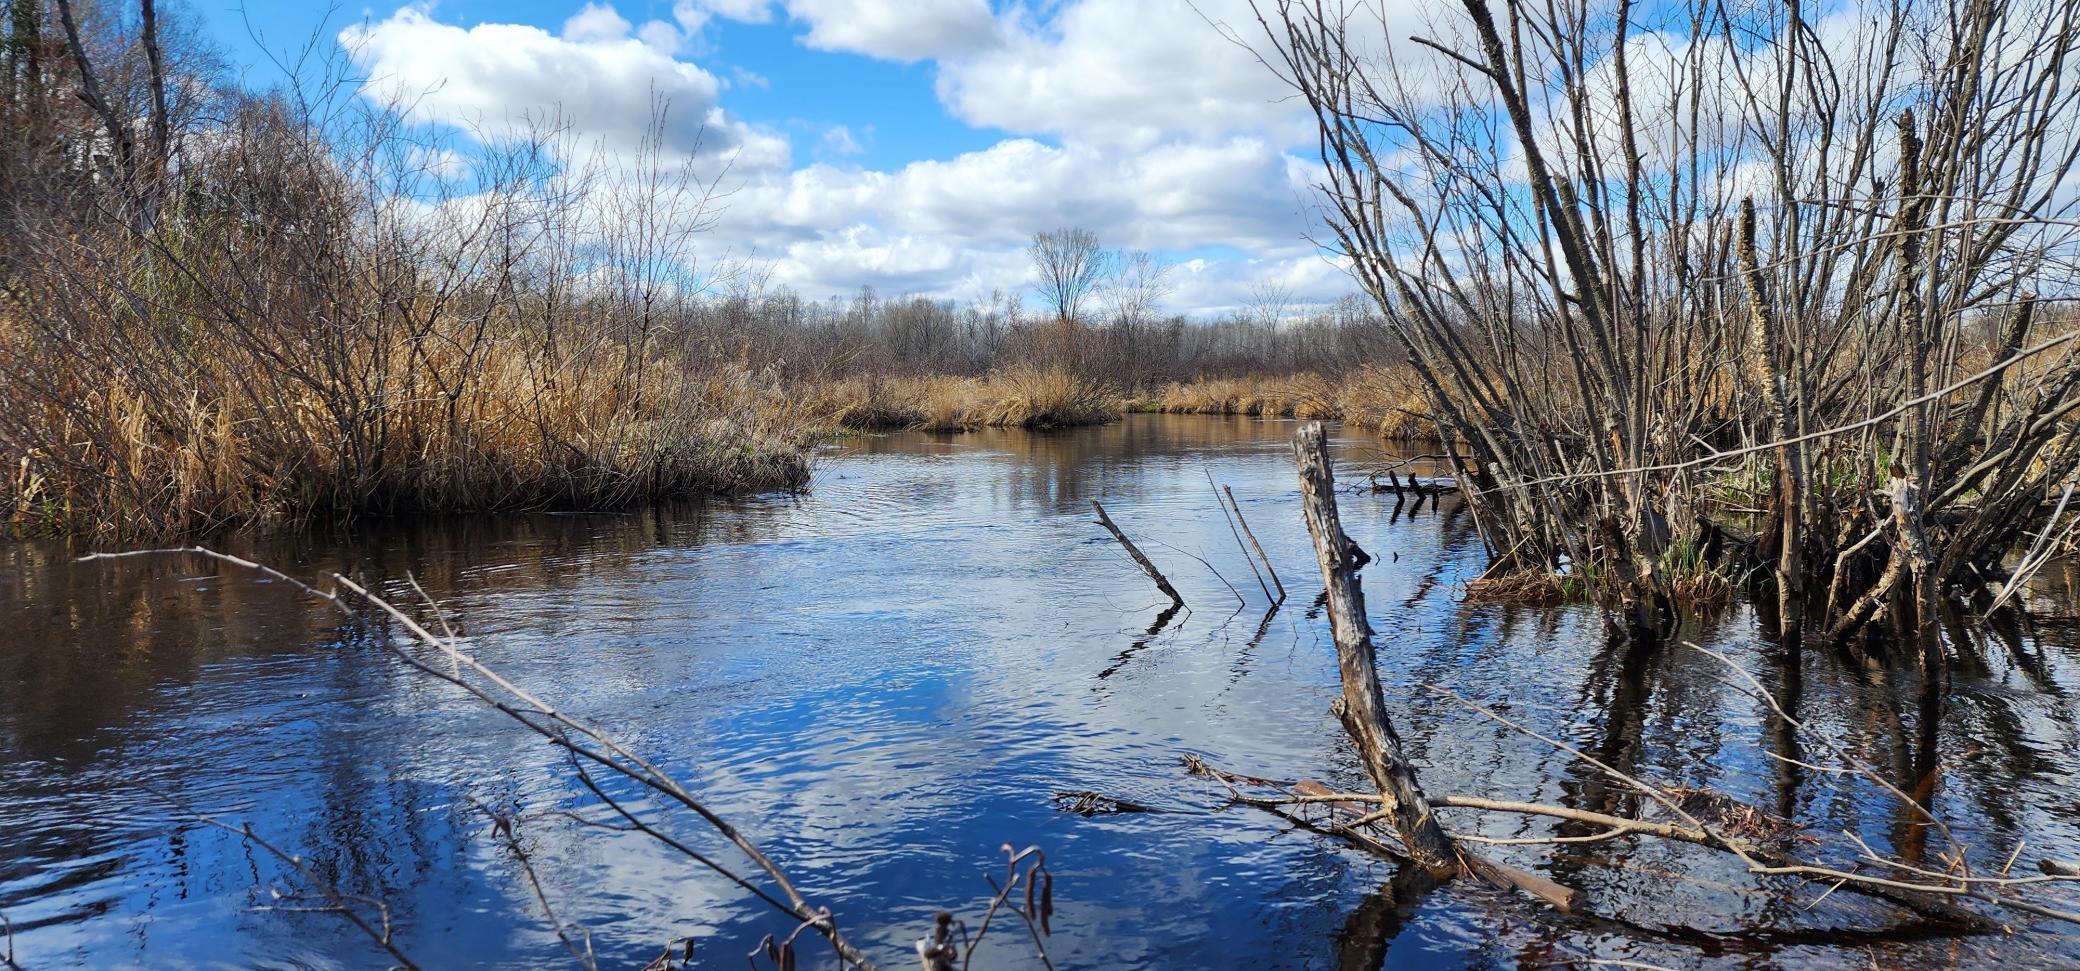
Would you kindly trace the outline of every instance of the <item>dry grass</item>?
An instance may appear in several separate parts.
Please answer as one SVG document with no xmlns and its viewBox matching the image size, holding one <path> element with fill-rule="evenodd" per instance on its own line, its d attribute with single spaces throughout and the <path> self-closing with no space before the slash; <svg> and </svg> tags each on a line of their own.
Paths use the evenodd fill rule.
<svg viewBox="0 0 2080 971">
<path fill-rule="evenodd" d="M 269 356 L 234 352 L 197 337 L 177 384 L 132 379 L 69 355 L 56 355 L 0 320 L 0 446 L 12 473 L 0 482 L 0 516 L 15 532 L 82 535 L 116 539 L 194 534 L 247 525 L 286 525 L 359 514 L 552 506 L 603 508 L 668 494 L 737 492 L 798 486 L 806 480 L 806 425 L 777 383 L 741 367 L 693 368 L 681 354 L 655 353 L 634 364 L 622 350 L 558 354 L 522 332 L 482 343 L 467 362 L 450 354 L 365 353 L 387 364 L 382 385 L 398 392 L 371 396 L 324 384 L 317 373 L 268 369 Z"/>
<path fill-rule="evenodd" d="M 1062 367 L 1031 367 L 1002 370 L 981 378 L 941 376 L 897 378 L 856 378 L 812 386 L 801 394 L 805 409 L 822 426 L 851 430 L 921 429 L 943 431 L 963 431 L 989 427 L 1043 429 L 1100 424 L 1118 420 L 1125 410 L 1120 397 L 1105 386 L 1079 377 Z"/>
<path fill-rule="evenodd" d="M 1532 607 L 1557 606 L 1570 601 L 1570 593 L 1559 575 L 1542 570 L 1526 570 L 1504 573 L 1498 576 L 1478 578 L 1468 582 L 1466 600 L 1471 603 Z"/>
<path fill-rule="evenodd" d="M 140 206 L 134 188 L 85 178 L 56 156 L 9 187 L 13 232 L 0 245 L 0 522 L 18 532 L 79 535 L 104 543 L 376 514 L 537 507 L 604 508 L 666 495 L 793 487 L 806 481 L 806 420 L 777 378 L 737 363 L 741 347 L 690 337 L 687 272 L 710 189 L 668 163 L 573 171 L 522 145 L 485 154 L 470 183 L 428 182 L 405 161 L 385 116 L 322 120 L 307 115 L 308 102 L 257 98 L 241 104 L 181 166 L 182 184 L 158 186 L 155 206 Z M 628 202 L 629 219 L 596 219 L 607 196 Z"/>
<path fill-rule="evenodd" d="M 1133 400 L 1132 410 L 1166 413 L 1232 415 L 1338 420 L 1388 440 L 1423 441 L 1435 439 L 1427 407 L 1413 375 L 1404 365 L 1367 367 L 1337 378 L 1308 373 L 1294 375 L 1204 379 L 1187 383 L 1173 383 L 1159 392 Z"/>
<path fill-rule="evenodd" d="M 1470 603 L 1525 607 L 1546 607 L 1572 603 L 1592 603 L 1623 592 L 1613 577 L 1594 567 L 1567 573 L 1531 568 L 1505 572 L 1469 581 L 1465 599 Z M 1656 566 L 1658 591 L 1674 603 L 1689 610 L 1708 610 L 1730 604 L 1739 585 L 1726 565 L 1707 565 L 1694 557 L 1669 556 Z"/>
</svg>

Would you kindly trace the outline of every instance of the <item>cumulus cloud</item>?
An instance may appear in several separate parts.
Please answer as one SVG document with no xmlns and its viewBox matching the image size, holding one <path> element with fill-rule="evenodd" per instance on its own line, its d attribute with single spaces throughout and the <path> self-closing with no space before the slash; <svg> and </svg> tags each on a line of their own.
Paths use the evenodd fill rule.
<svg viewBox="0 0 2080 971">
<path fill-rule="evenodd" d="M 813 298 L 845 295 L 867 285 L 886 295 L 914 295 L 963 300 L 978 299 L 993 291 L 1022 288 L 1032 273 L 1024 250 L 980 249 L 925 235 L 889 232 L 863 223 L 787 246 L 773 262 L 773 280 Z"/>
<path fill-rule="evenodd" d="M 1248 0 L 1071 0 L 1044 21 L 1008 16 L 1001 43 L 944 62 L 938 78 L 939 97 L 963 121 L 1019 132 L 1133 141 L 1160 134 L 1251 131 L 1292 143 L 1306 139 L 1312 131 L 1308 109 L 1265 63 L 1278 63 L 1277 50 Z M 1352 34 L 1360 58 L 1394 58 L 1420 83 L 1436 52 L 1404 42 L 1409 35 L 1428 33 L 1439 18 L 1437 0 L 1382 0 L 1351 6 Z"/>
<path fill-rule="evenodd" d="M 939 92 L 949 109 L 966 122 L 1019 132 L 1082 135 L 1133 135 L 1165 130 L 1221 131 L 1295 125 L 1302 110 L 1286 100 L 1287 91 L 1252 55 L 1208 19 L 1256 30 L 1254 20 L 1221 17 L 1225 13 L 1247 13 L 1246 4 L 1204 3 L 1205 17 L 1186 0 L 1083 0 L 1061 9 L 1049 25 L 1017 24 L 1001 44 L 946 63 L 939 77 Z"/>
<path fill-rule="evenodd" d="M 1300 114 L 1265 71 L 1182 0 L 1072 0 L 1037 23 L 1027 7 L 994 17 L 983 0 L 678 0 L 668 21 L 633 24 L 609 3 L 578 6 L 557 31 L 512 24 L 449 25 L 416 6 L 341 34 L 371 78 L 369 96 L 395 99 L 412 120 L 457 126 L 484 138 L 502 137 L 554 113 L 610 154 L 632 152 L 650 127 L 655 100 L 670 101 L 666 152 L 733 156 L 722 213 L 699 245 L 706 260 L 722 255 L 772 261 L 772 279 L 819 299 L 871 285 L 883 293 L 970 299 L 1025 288 L 1032 276 L 1024 248 L 1034 231 L 1073 225 L 1095 231 L 1106 246 L 1206 255 L 1179 263 L 1172 309 L 1207 312 L 1242 306 L 1256 285 L 1275 287 L 1302 301 L 1329 300 L 1351 289 L 1340 268 L 1316 253 L 1311 185 L 1320 179 Z M 764 84 L 764 79 L 738 66 L 728 84 L 685 57 L 692 38 L 717 18 L 756 24 L 784 17 L 804 46 L 890 59 L 935 61 L 936 92 L 956 119 L 1014 133 L 978 150 L 878 170 L 851 163 L 874 133 L 870 118 L 810 128 L 813 161 L 791 167 L 788 143 L 724 111 L 727 90 Z M 1204 0 L 1212 16 L 1226 0 Z"/>
<path fill-rule="evenodd" d="M 582 44 L 616 40 L 626 36 L 630 32 L 632 25 L 611 7 L 594 3 L 589 3 L 565 21 L 562 34 L 564 40 Z"/>
<path fill-rule="evenodd" d="M 1260 138 L 1240 136 L 1209 142 L 1163 142 L 1134 153 L 1088 145 L 1056 146 L 1020 137 L 944 160 L 921 160 L 888 172 L 819 163 L 745 186 L 731 197 L 716 232 L 748 252 L 776 260 L 775 279 L 818 299 L 870 285 L 882 291 L 970 299 L 1026 286 L 1030 274 L 1024 247 L 1035 230 L 1067 226 L 1091 229 L 1106 246 L 1174 252 L 1215 248 L 1241 253 L 1249 260 L 1203 260 L 1182 270 L 1194 283 L 1176 291 L 1179 309 L 1209 309 L 1239 304 L 1248 282 L 1299 266 L 1305 274 L 1282 283 L 1305 300 L 1330 299 L 1349 288 L 1303 236 L 1313 224 L 1306 192 L 1313 168 Z"/>
<path fill-rule="evenodd" d="M 813 48 L 859 53 L 892 60 L 909 61 L 957 56 L 989 46 L 996 39 L 997 23 L 985 0 L 788 0 L 789 16 L 811 25 L 804 42 Z"/>
<path fill-rule="evenodd" d="M 489 23 L 464 28 L 439 22 L 423 9 L 406 6 L 384 20 L 349 26 L 339 40 L 369 77 L 363 93 L 396 106 L 409 121 L 453 126 L 489 140 L 524 135 L 554 121 L 568 124 L 576 137 L 615 153 L 634 150 L 651 130 L 661 109 L 665 113 L 660 134 L 665 151 L 686 155 L 739 155 L 748 166 L 784 163 L 786 144 L 727 116 L 719 106 L 719 81 L 712 75 L 631 34 L 631 24 L 611 8 L 589 4 L 566 21 L 560 36 L 533 26 Z"/>
<path fill-rule="evenodd" d="M 1223 141 L 1163 143 L 1132 153 L 1084 145 L 1055 146 L 1021 137 L 945 160 L 920 160 L 891 173 L 815 164 L 770 182 L 749 186 L 732 198 L 724 222 L 772 243 L 800 239 L 826 228 L 870 221 L 889 229 L 979 246 L 1022 245 L 1035 230 L 1064 226 L 1091 228 L 1107 245 L 1146 249 L 1188 249 L 1227 245 L 1253 252 L 1291 254 L 1312 248 L 1305 241 L 1308 167 L 1259 138 L 1237 137 Z"/>
<path fill-rule="evenodd" d="M 801 42 L 810 47 L 904 62 L 964 55 L 994 43 L 998 35 L 998 24 L 986 0 L 784 0 L 780 5 L 789 19 L 809 27 Z M 764 23 L 773 20 L 775 5 L 771 0 L 679 0 L 674 14 L 691 32 L 716 17 L 749 23 Z"/>
</svg>

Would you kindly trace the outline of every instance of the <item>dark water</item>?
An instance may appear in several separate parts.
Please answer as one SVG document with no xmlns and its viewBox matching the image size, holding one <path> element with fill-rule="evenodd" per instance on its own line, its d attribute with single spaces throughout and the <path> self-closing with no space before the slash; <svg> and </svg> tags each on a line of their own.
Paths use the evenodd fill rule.
<svg viewBox="0 0 2080 971">
<path fill-rule="evenodd" d="M 892 435 L 833 449 L 808 496 L 605 515 L 528 515 L 361 527 L 350 537 L 228 544 L 299 575 L 345 570 L 406 602 L 415 576 L 488 663 L 655 758 L 739 825 L 889 966 L 900 966 L 938 908 L 979 918 L 1003 842 L 1044 846 L 1056 875 L 1055 963 L 1072 967 L 1548 967 L 1597 958 L 1669 966 L 2074 965 L 2080 949 L 2060 928 L 2021 923 L 2007 935 L 1940 935 L 1847 893 L 1767 895 L 1725 859 L 1687 848 L 1619 843 L 1497 848 L 1493 854 L 1584 890 L 1593 916 L 1563 918 L 1465 881 L 1427 894 L 1365 855 L 1222 800 L 1178 766 L 1185 751 L 1240 772 L 1361 784 L 1328 705 L 1337 681 L 1282 422 L 1138 415 L 1118 426 L 1049 434 Z M 23 967 L 381 967 L 386 958 L 336 916 L 255 909 L 297 881 L 238 837 L 185 820 L 175 805 L 250 826 L 347 891 L 388 902 L 403 950 L 426 968 L 570 965 L 476 804 L 599 815 L 556 752 L 381 651 L 377 637 L 285 589 L 183 561 L 76 564 L 61 550 L 14 545 L 0 556 L 0 902 Z M 1625 810 L 1635 803 L 1575 760 L 1413 685 L 1439 683 L 1635 773 L 1674 785 L 1709 786 L 1827 833 L 1853 830 L 1880 849 L 1932 853 L 1943 845 L 1870 783 L 1791 768 L 1771 753 L 1824 762 L 1810 736 L 1792 737 L 1713 660 L 1684 649 L 1633 654 L 1609 648 L 1583 611 L 1463 605 L 1461 584 L 1483 565 L 1477 535 L 1454 501 L 1397 517 L 1391 495 L 1345 497 L 1346 528 L 1381 560 L 1363 572 L 1392 710 L 1428 789 Z M 1737 608 L 1695 632 L 1786 698 L 1798 715 L 1949 818 L 1979 871 L 1995 870 L 2022 838 L 2021 870 L 2043 856 L 2080 859 L 2072 625 L 2049 622 L 2019 655 L 1994 642 L 1934 696 L 1911 670 L 1867 669 L 1814 650 L 1795 674 L 1760 650 L 1752 618 Z M 729 967 L 787 922 L 642 837 L 539 816 L 520 833 L 562 916 L 589 929 L 605 967 L 638 967 L 672 938 L 695 937 L 702 966 Z M 1295 597 L 1272 617 L 1208 492 L 1207 471 L 1235 491 Z M 1152 634 L 1162 600 L 1089 516 L 1094 497 L 1176 578 L 1192 608 Z M 1053 809 L 1051 794 L 1085 788 L 1178 812 L 1084 818 Z M 1550 833 L 1550 826 L 1457 812 L 1448 825 L 1497 837 Z M 1032 963 L 1021 933 L 993 931 L 977 966 Z M 696 824 L 674 831 L 716 849 Z"/>
</svg>

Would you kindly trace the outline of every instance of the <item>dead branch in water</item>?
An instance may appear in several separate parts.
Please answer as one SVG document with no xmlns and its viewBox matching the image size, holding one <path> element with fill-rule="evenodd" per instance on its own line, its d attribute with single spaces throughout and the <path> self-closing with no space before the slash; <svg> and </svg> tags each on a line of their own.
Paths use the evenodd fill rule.
<svg viewBox="0 0 2080 971">
<path fill-rule="evenodd" d="M 1219 487 L 1214 481 L 1209 471 L 1201 469 L 1205 474 L 1211 490 L 1235 541 L 1268 600 L 1272 598 L 1272 592 L 1247 547 L 1243 547 L 1243 540 L 1237 525 L 1235 517 L 1223 500 Z"/>
<path fill-rule="evenodd" d="M 386 649 L 412 668 L 458 688 L 569 754 L 576 764 L 590 763 L 635 783 L 691 811 L 744 855 L 773 885 L 771 892 L 719 862 L 670 839 L 666 844 L 753 895 L 757 899 L 805 923 L 827 939 L 846 963 L 868 970 L 876 966 L 838 931 L 827 909 L 812 905 L 780 868 L 736 828 L 710 809 L 675 779 L 598 728 L 569 715 L 486 666 L 452 639 L 435 635 L 408 614 L 356 582 L 334 571 L 326 579 L 354 595 L 358 602 L 397 622 L 412 636 L 407 642 L 438 653 L 439 663 L 423 657 L 391 638 L 381 640 Z M 173 554 L 197 555 L 280 579 L 334 606 L 351 619 L 358 617 L 353 604 L 337 592 L 325 592 L 263 565 L 201 547 L 87 555 L 82 561 Z M 611 799 L 608 805 L 649 834 L 659 836 Z M 587 787 L 605 797 L 595 784 Z"/>
<path fill-rule="evenodd" d="M 1247 523 L 1230 487 L 1223 486 L 1223 491 L 1236 520 L 1277 589 L 1277 603 L 1281 604 L 1287 599 L 1287 592 L 1265 552 Z"/>
<path fill-rule="evenodd" d="M 1351 550 L 1356 546 L 1343 531 L 1334 493 L 1334 477 L 1321 424 L 1311 421 L 1296 434 L 1294 443 L 1306 519 L 1325 585 L 1343 691 L 1333 709 L 1357 747 L 1366 771 L 1380 791 L 1379 800 L 1392 815 L 1395 829 L 1413 860 L 1434 875 L 1450 878 L 1462 869 L 1449 839 L 1430 814 L 1425 797 L 1386 713 L 1376 667 L 1375 649 Z"/>
<path fill-rule="evenodd" d="M 2022 893 L 2043 884 L 2080 881 L 2080 868 L 2049 860 L 2040 863 L 2041 875 L 2009 876 L 2020 845 L 1995 875 L 1974 875 L 1946 825 L 1914 799 L 1830 740 L 1821 744 L 1841 764 L 1824 770 L 1866 778 L 1915 811 L 1951 843 L 1940 870 L 1881 854 L 1854 833 L 1845 834 L 1860 852 L 1852 862 L 1836 864 L 1802 858 L 1789 848 L 1801 841 L 1816 842 L 1787 822 L 1713 791 L 1656 785 L 1625 772 L 1575 746 L 1530 728 L 1445 688 L 1423 683 L 1420 687 L 1579 760 L 1658 807 L 1669 819 L 1640 819 L 1562 806 L 1471 796 L 1425 796 L 1386 716 L 1364 601 L 1337 511 L 1327 444 L 1318 424 L 1298 432 L 1294 445 L 1303 488 L 1304 510 L 1323 574 L 1343 691 L 1332 705 L 1378 792 L 1340 792 L 1310 781 L 1286 782 L 1222 771 L 1188 754 L 1187 771 L 1219 781 L 1234 803 L 1264 809 L 1307 828 L 1336 835 L 1370 852 L 1412 864 L 1443 879 L 1470 871 L 1503 886 L 1513 886 L 1566 911 L 1573 905 L 1574 891 L 1541 877 L 1470 855 L 1465 844 L 1560 845 L 1645 837 L 1687 843 L 1731 855 L 1756 877 L 1787 877 L 1884 900 L 1923 916 L 1978 930 L 2001 926 L 1969 904 L 2080 925 L 2080 913 L 2028 899 Z M 1432 810 L 1460 809 L 1556 819 L 1596 827 L 1586 835 L 1503 838 L 1445 832 Z M 1765 702 L 1793 732 L 1804 728 L 1750 675 L 1722 654 L 1689 645 L 1728 666 L 1747 687 L 1733 686 Z M 1251 794 L 1245 788 L 1273 789 L 1277 795 Z M 1326 810 L 1326 817 L 1304 811 L 1311 806 Z"/>
<path fill-rule="evenodd" d="M 316 906 L 305 906 L 292 903 L 258 907 L 254 910 L 306 913 L 332 913 L 342 917 L 409 971 L 417 971 L 418 967 L 394 942 L 390 910 L 383 901 L 346 893 L 314 871 L 301 857 L 290 853 L 261 836 L 248 824 L 235 825 L 212 816 L 182 809 L 183 818 L 233 835 L 290 867 L 314 893 L 320 904 Z M 374 910 L 378 916 L 374 924 L 355 910 L 357 904 Z M 298 896 L 270 891 L 274 899 L 294 901 Z M 169 793 L 160 794 L 178 807 L 184 805 Z M 9 967 L 20 967 L 9 960 Z"/>
<path fill-rule="evenodd" d="M 1097 515 L 1099 523 L 1104 526 L 1162 592 L 1171 598 L 1175 605 L 1183 606 L 1185 601 L 1170 582 L 1112 521 L 1100 503 L 1093 498 L 1090 503 Z"/>
<path fill-rule="evenodd" d="M 1132 814 L 1156 814 L 1168 812 L 1162 809 L 1106 795 L 1092 790 L 1058 791 L 1052 796 L 1057 808 L 1063 811 L 1087 817 L 1099 815 Z"/>
<path fill-rule="evenodd" d="M 520 842 L 515 814 L 501 812 L 472 798 L 471 803 L 492 821 L 492 833 L 520 868 L 540 908 L 558 939 L 577 962 L 588 971 L 599 971 L 590 934 L 583 927 L 563 921 L 557 914 L 525 848 Z M 573 931 L 579 940 L 572 940 Z"/>
</svg>

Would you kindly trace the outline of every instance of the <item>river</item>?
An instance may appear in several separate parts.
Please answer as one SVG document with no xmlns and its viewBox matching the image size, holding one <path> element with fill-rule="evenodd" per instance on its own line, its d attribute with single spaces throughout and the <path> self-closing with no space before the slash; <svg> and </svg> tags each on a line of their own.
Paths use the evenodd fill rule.
<svg viewBox="0 0 2080 971">
<path fill-rule="evenodd" d="M 339 569 L 418 609 L 417 583 L 486 663 L 657 760 L 757 842 L 885 966 L 901 967 L 939 908 L 977 924 L 1007 843 L 1043 847 L 1056 881 L 1051 954 L 1058 967 L 1545 967 L 1594 958 L 1686 968 L 2080 963 L 2080 947 L 2056 926 L 2019 925 L 2015 934 L 1940 934 L 1848 893 L 1766 895 L 1730 861 L 1694 848 L 1620 842 L 1493 851 L 1584 891 L 1587 915 L 1564 917 L 1468 881 L 1421 893 L 1382 862 L 1224 798 L 1179 766 L 1185 752 L 1237 772 L 1363 785 L 1329 706 L 1338 677 L 1293 474 L 1290 421 L 1138 414 L 1117 425 L 1046 433 L 890 434 L 826 447 L 807 494 L 651 507 L 625 515 L 561 512 L 359 523 L 350 532 L 230 539 L 223 547 L 304 578 Z M 791 923 L 641 835 L 580 824 L 554 811 L 604 819 L 557 751 L 381 650 L 379 636 L 289 589 L 185 558 L 80 563 L 56 545 L 21 543 L 0 548 L 0 904 L 23 967 L 382 967 L 387 958 L 337 915 L 293 912 L 299 885 L 280 863 L 197 815 L 249 826 L 346 892 L 386 902 L 400 948 L 425 968 L 571 966 L 480 806 L 525 813 L 519 836 L 561 917 L 588 929 L 602 967 L 635 968 L 689 936 L 701 967 L 740 967 L 759 940 Z M 1343 500 L 1346 529 L 1378 559 L 1363 572 L 1391 713 L 1429 791 L 1624 808 L 1637 804 L 1578 761 L 1418 684 L 1439 686 L 1662 784 L 1711 788 L 1812 828 L 1910 852 L 1933 838 L 1874 783 L 1792 766 L 1825 760 L 1823 733 L 1906 790 L 1925 793 L 1985 871 L 2023 839 L 2022 870 L 2043 855 L 2080 859 L 2073 623 L 2046 621 L 2017 652 L 1990 641 L 1933 696 L 1916 675 L 1809 649 L 1794 673 L 1760 643 L 1752 615 L 1736 605 L 1690 631 L 1788 700 L 1811 734 L 1794 737 L 1713 658 L 1689 649 L 1615 650 L 1586 609 L 1467 605 L 1462 585 L 1484 566 L 1475 527 L 1450 497 L 1411 516 L 1391 495 L 1352 491 Z M 1293 597 L 1273 615 L 1207 484 L 1229 484 Z M 1094 497 L 1177 583 L 1190 607 L 1176 615 L 1090 515 Z M 1087 789 L 1167 811 L 1085 817 L 1057 809 L 1053 795 Z M 976 966 L 1032 964 L 1022 926 L 997 924 Z M 1504 837 L 1548 831 L 1513 817 L 1447 813 L 1448 826 Z M 1338 437 L 1344 467 L 1378 457 L 1376 442 Z M 673 831 L 714 850 L 712 834 L 682 822 Z"/>
</svg>

